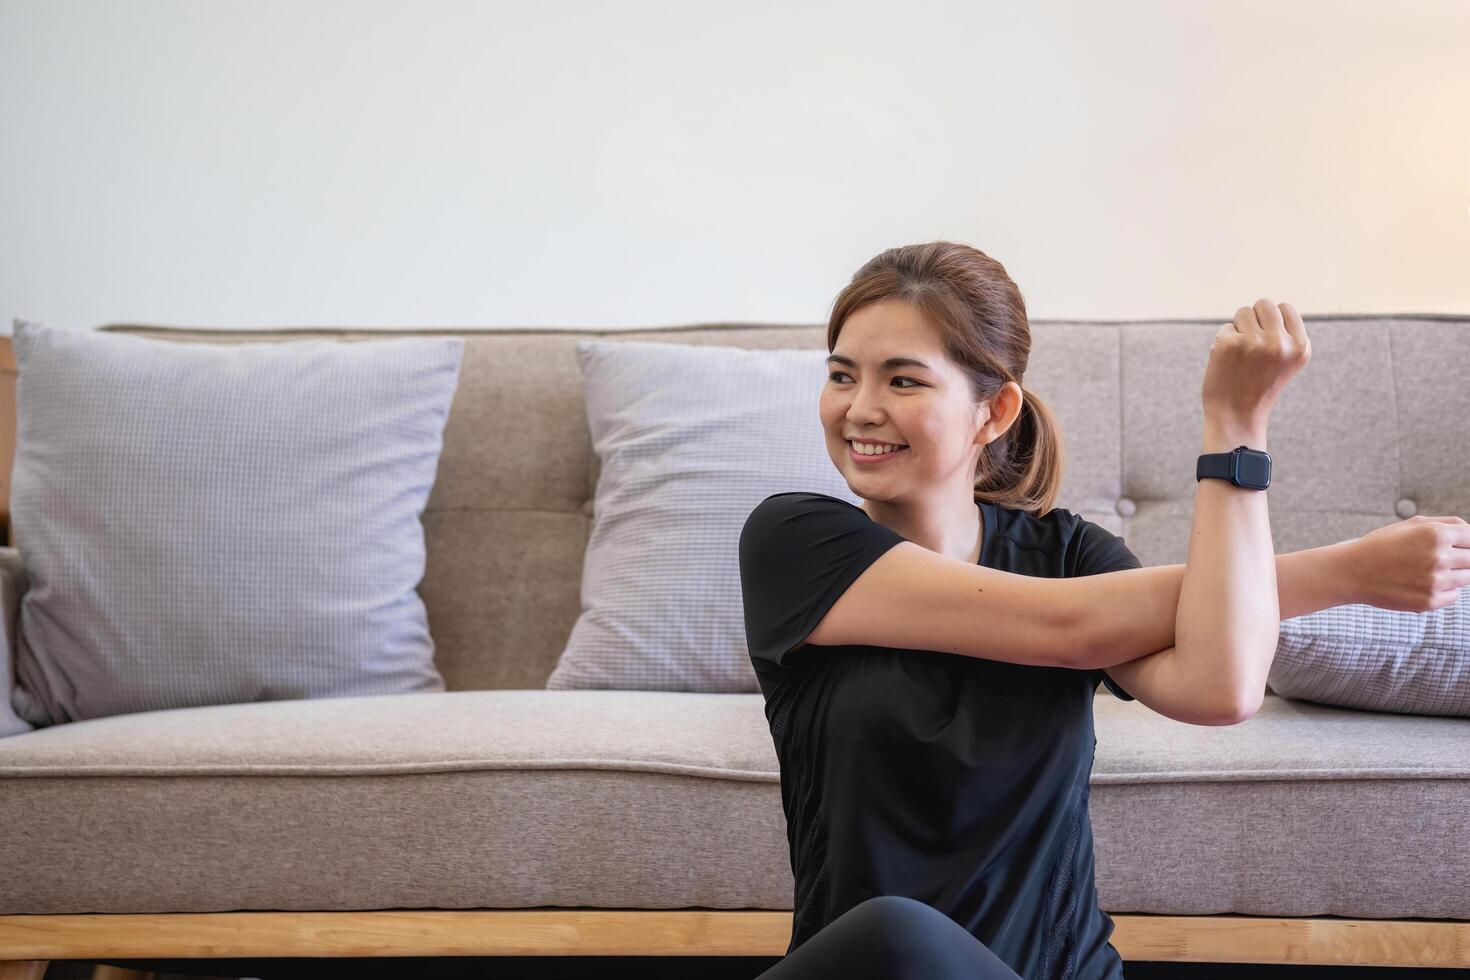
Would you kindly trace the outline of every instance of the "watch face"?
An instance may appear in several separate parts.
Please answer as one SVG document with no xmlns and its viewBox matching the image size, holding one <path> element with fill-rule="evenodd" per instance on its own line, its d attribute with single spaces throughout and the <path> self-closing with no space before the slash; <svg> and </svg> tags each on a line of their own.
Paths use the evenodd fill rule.
<svg viewBox="0 0 1470 980">
<path fill-rule="evenodd" d="M 1237 462 L 1236 477 L 1237 481 L 1245 486 L 1263 488 L 1269 485 L 1271 472 L 1270 467 L 1270 458 L 1267 454 L 1259 452 L 1243 453 L 1237 454 Z"/>
</svg>

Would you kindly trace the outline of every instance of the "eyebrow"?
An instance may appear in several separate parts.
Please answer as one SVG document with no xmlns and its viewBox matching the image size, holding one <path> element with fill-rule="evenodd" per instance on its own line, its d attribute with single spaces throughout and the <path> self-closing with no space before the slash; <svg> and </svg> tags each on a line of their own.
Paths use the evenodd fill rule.
<svg viewBox="0 0 1470 980">
<path fill-rule="evenodd" d="M 916 367 L 927 370 L 932 370 L 925 362 L 911 357 L 893 357 L 884 361 L 881 366 L 884 369 L 906 366 Z M 857 367 L 856 362 L 851 359 L 841 355 L 832 354 L 826 359 L 828 364 L 835 362 L 851 367 Z"/>
</svg>

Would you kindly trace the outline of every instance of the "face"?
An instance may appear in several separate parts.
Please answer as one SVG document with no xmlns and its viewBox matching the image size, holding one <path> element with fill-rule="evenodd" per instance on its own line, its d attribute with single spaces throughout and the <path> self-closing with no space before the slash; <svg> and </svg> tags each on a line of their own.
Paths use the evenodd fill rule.
<svg viewBox="0 0 1470 980">
<path fill-rule="evenodd" d="M 939 494 L 971 495 L 978 456 L 992 436 L 983 429 L 990 416 L 989 405 L 972 401 L 968 377 L 944 352 L 940 335 L 915 308 L 900 300 L 885 300 L 862 307 L 845 321 L 828 364 L 828 377 L 820 399 L 820 414 L 830 457 L 854 493 L 868 500 L 917 501 Z M 880 456 L 861 455 L 853 440 L 883 446 Z"/>
</svg>

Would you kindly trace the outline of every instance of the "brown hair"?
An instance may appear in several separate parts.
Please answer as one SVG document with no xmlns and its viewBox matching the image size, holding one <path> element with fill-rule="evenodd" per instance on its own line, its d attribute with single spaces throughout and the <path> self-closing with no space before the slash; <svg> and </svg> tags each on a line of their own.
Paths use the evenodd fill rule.
<svg viewBox="0 0 1470 980">
<path fill-rule="evenodd" d="M 972 397 L 977 403 L 994 395 L 1007 382 L 1021 383 L 1032 349 L 1030 328 L 1022 294 L 1000 263 L 972 246 L 940 241 L 887 249 L 864 264 L 836 298 L 828 325 L 827 347 L 831 353 L 846 319 L 863 306 L 886 299 L 897 299 L 912 305 L 940 332 L 947 356 L 961 366 L 970 379 Z M 1048 407 L 1022 384 L 1023 409 L 1008 431 L 984 447 L 978 461 L 974 487 L 975 498 L 1043 517 L 1053 508 L 1063 475 L 1063 444 L 1060 429 Z"/>
</svg>

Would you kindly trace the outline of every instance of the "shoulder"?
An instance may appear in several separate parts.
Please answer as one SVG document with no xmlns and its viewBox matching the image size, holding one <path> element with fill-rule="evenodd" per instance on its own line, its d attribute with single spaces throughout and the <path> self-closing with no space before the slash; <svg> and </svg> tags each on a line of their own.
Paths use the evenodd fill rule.
<svg viewBox="0 0 1470 980">
<path fill-rule="evenodd" d="M 860 508 L 844 500 L 822 493 L 810 491 L 791 491 L 770 495 L 755 507 L 747 517 L 741 533 L 742 545 L 747 539 L 789 530 L 793 524 L 815 520 L 870 520 Z"/>
<path fill-rule="evenodd" d="M 743 573 L 767 572 L 774 568 L 789 569 L 817 562 L 831 561 L 882 542 L 893 544 L 904 539 L 895 532 L 874 521 L 858 506 L 845 500 L 822 493 L 809 491 L 793 491 L 771 495 L 755 507 L 746 519 L 739 538 L 739 556 Z"/>
</svg>

